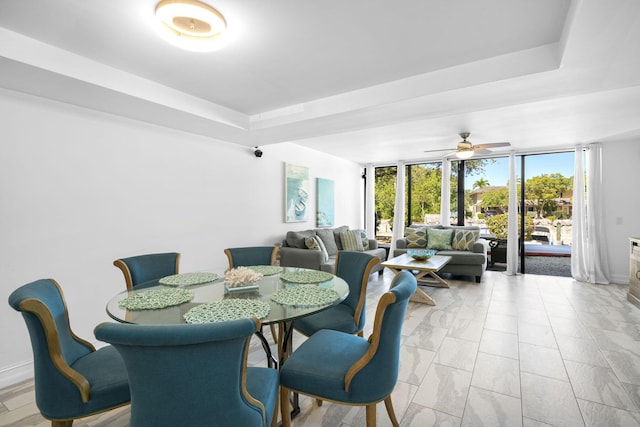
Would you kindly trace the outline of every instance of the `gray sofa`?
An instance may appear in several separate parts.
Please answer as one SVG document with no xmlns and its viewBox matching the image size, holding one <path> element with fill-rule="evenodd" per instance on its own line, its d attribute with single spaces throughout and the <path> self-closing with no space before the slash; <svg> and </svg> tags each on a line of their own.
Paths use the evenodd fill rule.
<svg viewBox="0 0 640 427">
<path fill-rule="evenodd" d="M 474 276 L 477 283 L 481 281 L 482 275 L 486 269 L 488 243 L 483 239 L 479 238 L 480 230 L 478 226 L 449 226 L 435 225 L 431 226 L 419 225 L 413 225 L 405 230 L 405 237 L 396 241 L 396 248 L 394 252 L 394 257 L 407 252 L 411 248 L 430 248 L 427 229 L 446 230 L 451 229 L 451 248 L 437 249 L 437 255 L 446 255 L 452 257 L 451 261 L 441 269 L 439 273 L 447 273 L 464 276 Z"/>
<path fill-rule="evenodd" d="M 280 266 L 300 267 L 330 272 L 334 272 L 336 253 L 340 250 L 344 250 L 341 237 L 341 233 L 349 230 L 348 225 L 335 228 L 322 228 L 299 231 L 288 231 L 280 249 Z M 382 263 L 386 258 L 386 252 L 384 248 L 378 248 L 378 244 L 376 240 L 367 238 L 365 232 L 360 230 L 360 237 L 363 242 L 363 246 L 362 250 L 366 253 L 379 258 Z M 319 237 L 326 251 L 326 255 L 322 249 L 317 247 L 309 248 L 309 238 Z M 378 263 L 371 272 L 377 271 L 381 274 L 383 270 Z M 311 245 L 315 244 L 311 241 Z"/>
</svg>

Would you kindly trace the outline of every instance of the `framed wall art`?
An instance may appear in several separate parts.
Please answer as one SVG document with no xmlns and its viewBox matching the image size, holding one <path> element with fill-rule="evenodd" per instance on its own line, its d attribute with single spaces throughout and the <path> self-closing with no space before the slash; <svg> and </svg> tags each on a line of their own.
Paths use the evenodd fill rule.
<svg viewBox="0 0 640 427">
<path fill-rule="evenodd" d="M 316 227 L 329 227 L 334 226 L 335 220 L 334 181 L 332 180 L 321 178 L 316 179 L 317 198 L 316 202 L 317 206 L 316 213 Z"/>
<path fill-rule="evenodd" d="M 302 222 L 308 220 L 309 180 L 309 171 L 308 167 L 285 163 L 285 222 Z"/>
</svg>

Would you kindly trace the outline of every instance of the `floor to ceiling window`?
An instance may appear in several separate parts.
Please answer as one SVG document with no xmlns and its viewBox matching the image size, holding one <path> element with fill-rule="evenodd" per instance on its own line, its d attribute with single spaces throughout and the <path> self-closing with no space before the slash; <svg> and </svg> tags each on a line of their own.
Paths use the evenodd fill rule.
<svg viewBox="0 0 640 427">
<path fill-rule="evenodd" d="M 541 274 L 570 275 L 570 261 L 573 166 L 573 152 L 516 156 L 516 175 L 518 198 L 518 217 L 519 237 L 520 254 L 524 253 L 525 257 L 519 260 L 520 272 Z M 509 166 L 508 157 L 490 158 L 452 161 L 450 181 L 450 224 L 479 226 L 482 233 L 495 235 L 502 240 L 508 239 L 507 226 L 509 190 Z M 429 162 L 406 165 L 405 193 L 406 207 L 405 225 L 416 224 L 439 224 L 442 175 L 442 162 Z M 385 243 L 391 241 L 395 199 L 396 166 L 375 167 L 376 238 Z M 503 259 L 496 255 L 499 269 Z"/>
</svg>

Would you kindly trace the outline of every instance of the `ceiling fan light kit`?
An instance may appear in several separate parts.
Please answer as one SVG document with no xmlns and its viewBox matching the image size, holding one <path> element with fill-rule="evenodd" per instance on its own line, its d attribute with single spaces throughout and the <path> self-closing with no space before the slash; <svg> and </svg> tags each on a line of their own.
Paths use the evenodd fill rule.
<svg viewBox="0 0 640 427">
<path fill-rule="evenodd" d="M 473 145 L 466 139 L 470 136 L 470 132 L 463 132 L 458 135 L 464 140 L 458 142 L 456 150 L 445 155 L 444 158 L 454 154 L 458 159 L 465 160 L 471 158 L 474 154 L 479 153 L 485 154 L 490 152 L 489 148 L 504 147 L 512 145 L 508 142 L 503 142 Z M 430 152 L 447 151 L 443 149 L 438 149 L 434 150 L 427 150 L 424 152 Z"/>
<path fill-rule="evenodd" d="M 163 0 L 157 4 L 155 13 L 158 24 L 158 33 L 164 40 L 177 47 L 195 52 L 208 52 L 217 50 L 224 46 L 226 41 L 224 36 L 227 28 L 226 20 L 221 13 L 211 6 L 196 0 Z"/>
</svg>

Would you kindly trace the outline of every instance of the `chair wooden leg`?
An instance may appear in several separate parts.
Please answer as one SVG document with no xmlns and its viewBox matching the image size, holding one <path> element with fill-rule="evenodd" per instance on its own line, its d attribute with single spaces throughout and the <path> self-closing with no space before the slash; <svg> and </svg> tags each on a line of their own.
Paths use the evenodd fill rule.
<svg viewBox="0 0 640 427">
<path fill-rule="evenodd" d="M 323 400 L 321 399 L 316 399 L 316 402 L 319 407 L 322 406 L 323 402 Z"/>
<path fill-rule="evenodd" d="M 384 399 L 385 406 L 390 419 L 393 426 L 395 427 L 399 427 L 399 424 L 396 417 L 393 407 L 391 399 L 391 394 Z"/>
<path fill-rule="evenodd" d="M 369 427 L 376 427 L 376 404 L 371 404 L 366 406 L 366 426 Z"/>
<path fill-rule="evenodd" d="M 56 420 L 52 420 L 51 423 L 52 427 L 72 427 L 73 421 L 73 419 L 69 420 L 62 420 L 64 421 Z"/>
<path fill-rule="evenodd" d="M 290 391 L 282 386 L 280 388 L 280 403 L 281 413 L 282 427 L 291 427 L 291 410 L 289 400 L 289 395 Z"/>
<path fill-rule="evenodd" d="M 280 409 L 279 395 L 277 400 L 276 398 L 276 402 L 274 410 L 273 415 L 271 422 L 270 427 L 277 427 L 278 425 L 278 413 Z"/>
</svg>

